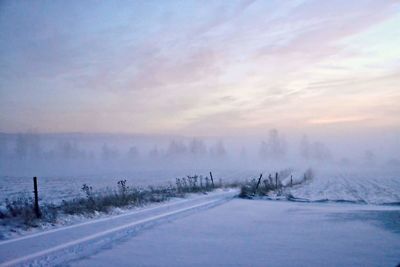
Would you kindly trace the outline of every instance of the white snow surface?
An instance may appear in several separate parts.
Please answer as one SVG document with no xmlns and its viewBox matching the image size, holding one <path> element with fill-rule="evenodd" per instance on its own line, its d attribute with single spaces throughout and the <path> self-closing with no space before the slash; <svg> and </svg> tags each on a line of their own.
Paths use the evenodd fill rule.
<svg viewBox="0 0 400 267">
<path fill-rule="evenodd" d="M 400 207 L 334 203 L 299 203 L 295 202 L 235 199 L 224 204 L 171 222 L 158 225 L 147 231 L 138 232 L 132 237 L 125 240 L 111 243 L 97 254 L 66 263 L 70 266 L 183 266 L 350 266 L 396 266 L 400 261 Z"/>
<path fill-rule="evenodd" d="M 346 173 L 336 174 L 320 172 L 316 172 L 315 177 L 313 180 L 305 184 L 290 189 L 289 191 L 294 197 L 304 199 L 311 201 L 332 201 L 355 202 L 367 204 L 400 204 L 400 176 L 395 174 L 369 173 Z"/>
<path fill-rule="evenodd" d="M 56 265 L 69 266 L 236 266 L 396 266 L 400 261 L 400 206 L 350 204 L 346 203 L 306 203 L 282 201 L 231 199 L 238 191 L 219 191 L 208 195 L 196 196 L 186 200 L 167 203 L 154 207 L 123 214 L 0 242 L 0 266 L 52 266 Z"/>
<path fill-rule="evenodd" d="M 127 186 L 140 186 L 144 187 L 150 185 L 166 185 L 170 183 L 175 184 L 177 178 L 185 177 L 188 175 L 198 175 L 209 176 L 209 170 L 190 170 L 183 169 L 179 170 L 141 170 L 125 172 L 117 172 L 105 173 L 101 175 L 94 175 L 52 176 L 38 177 L 39 197 L 41 202 L 47 202 L 58 203 L 64 200 L 85 196 L 81 189 L 83 184 L 87 184 L 93 187 L 95 191 L 108 188 L 115 189 L 119 180 L 127 179 Z M 7 197 L 11 199 L 22 195 L 32 197 L 33 185 L 33 177 L 20 177 L 0 176 L 0 207 L 4 202 Z M 252 177 L 252 175 L 258 175 L 258 171 L 250 170 L 217 170 L 213 172 L 217 183 L 220 178 L 225 182 L 227 181 L 242 180 Z"/>
<path fill-rule="evenodd" d="M 187 199 L 167 203 L 160 205 L 124 213 L 116 216 L 107 217 L 89 221 L 65 227 L 57 228 L 0 242 L 0 266 L 8 266 L 31 265 L 38 266 L 59 264 L 75 258 L 80 255 L 84 255 L 95 252 L 97 248 L 112 241 L 129 235 L 139 230 L 158 223 L 163 220 L 169 219 L 181 216 L 194 211 L 211 207 L 223 203 L 238 194 L 238 190 L 217 190 L 209 194 L 198 194 Z"/>
<path fill-rule="evenodd" d="M 400 203 L 400 173 L 373 169 L 360 171 L 342 170 L 327 170 L 315 168 L 315 178 L 310 183 L 293 188 L 290 192 L 293 196 L 313 201 L 327 200 L 336 201 L 349 201 L 372 204 Z M 127 186 L 145 186 L 149 185 L 175 183 L 175 178 L 185 177 L 196 174 L 205 176 L 209 175 L 209 171 L 203 170 L 161 170 L 141 171 L 125 173 L 118 173 L 113 175 L 93 176 L 49 177 L 39 177 L 39 195 L 41 203 L 48 202 L 58 203 L 63 199 L 70 199 L 75 197 L 84 196 L 81 188 L 84 183 L 93 186 L 94 190 L 101 190 L 107 187 L 115 189 L 118 180 L 127 179 Z M 18 197 L 22 192 L 27 196 L 32 196 L 32 177 L 0 177 L 0 206 L 4 204 L 5 198 Z M 254 178 L 258 178 L 261 172 L 265 180 L 269 174 L 273 174 L 281 169 L 265 169 L 263 170 L 214 170 L 213 174 L 216 180 L 222 179 L 223 182 L 248 180 Z M 294 181 L 300 180 L 304 174 L 305 169 L 295 169 L 291 171 Z M 285 185 L 289 182 L 289 177 L 282 178 Z"/>
</svg>

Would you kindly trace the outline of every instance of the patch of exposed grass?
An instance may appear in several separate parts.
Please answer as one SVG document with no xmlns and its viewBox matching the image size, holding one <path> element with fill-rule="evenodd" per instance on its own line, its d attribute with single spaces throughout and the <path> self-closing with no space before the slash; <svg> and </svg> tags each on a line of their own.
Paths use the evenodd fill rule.
<svg viewBox="0 0 400 267">
<path fill-rule="evenodd" d="M 92 216 L 97 213 L 106 213 L 117 207 L 135 207 L 153 203 L 166 201 L 175 197 L 183 197 L 188 193 L 208 192 L 220 187 L 230 187 L 233 185 L 223 185 L 222 182 L 215 184 L 207 177 L 194 175 L 176 179 L 176 185 L 139 187 L 128 186 L 126 180 L 117 181 L 117 188 L 109 188 L 97 191 L 91 186 L 87 184 L 83 184 L 81 190 L 85 196 L 68 200 L 64 200 L 59 204 L 44 203 L 40 205 L 41 213 L 41 218 L 36 218 L 33 208 L 33 199 L 23 194 L 13 199 L 7 199 L 4 207 L 0 208 L 0 223 L 4 225 L 8 223 L 13 223 L 17 226 L 30 227 L 35 227 L 43 223 L 55 223 L 60 216 L 65 215 L 77 215 Z"/>
<path fill-rule="evenodd" d="M 239 197 L 244 198 L 252 198 L 256 196 L 267 196 L 273 193 L 277 195 L 282 195 L 285 189 L 301 185 L 306 183 L 310 181 L 314 178 L 314 174 L 312 169 L 307 169 L 302 177 L 294 180 L 290 173 L 290 169 L 284 170 L 276 174 L 274 177 L 270 174 L 267 178 L 263 178 L 262 175 L 257 179 L 252 179 L 248 181 L 240 186 L 240 192 Z"/>
</svg>

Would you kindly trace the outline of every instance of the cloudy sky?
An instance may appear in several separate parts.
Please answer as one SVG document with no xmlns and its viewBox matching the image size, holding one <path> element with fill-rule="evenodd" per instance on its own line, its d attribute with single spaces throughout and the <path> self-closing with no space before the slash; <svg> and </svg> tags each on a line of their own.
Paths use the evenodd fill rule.
<svg viewBox="0 0 400 267">
<path fill-rule="evenodd" d="M 232 1 L 0 1 L 0 131 L 5 132 L 99 132 L 207 135 L 257 133 L 273 127 L 282 129 L 338 131 L 343 128 L 352 131 L 378 128 L 397 132 L 400 127 L 400 1 L 371 0 L 337 1 L 282 0 Z"/>
</svg>

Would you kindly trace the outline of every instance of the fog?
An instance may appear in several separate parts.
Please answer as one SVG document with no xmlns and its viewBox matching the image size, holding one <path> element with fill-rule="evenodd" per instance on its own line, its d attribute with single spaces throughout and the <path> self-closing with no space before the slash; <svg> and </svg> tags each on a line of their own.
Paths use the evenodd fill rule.
<svg viewBox="0 0 400 267">
<path fill-rule="evenodd" d="M 398 135 L 394 134 L 362 136 L 358 138 L 348 138 L 341 136 L 318 138 L 318 134 L 293 134 L 271 128 L 264 136 L 228 136 L 208 137 L 159 135 L 109 134 L 90 134 L 76 133 L 54 134 L 22 133 L 0 135 L 0 175 L 11 177 L 26 177 L 39 176 L 54 177 L 94 176 L 109 177 L 140 176 L 140 172 L 165 172 L 165 179 L 172 179 L 171 175 L 200 174 L 210 171 L 250 171 L 256 174 L 260 172 L 271 172 L 289 168 L 296 170 L 311 168 L 318 170 L 330 170 L 337 173 L 349 171 L 362 173 L 372 171 L 400 173 L 400 150 Z"/>
</svg>

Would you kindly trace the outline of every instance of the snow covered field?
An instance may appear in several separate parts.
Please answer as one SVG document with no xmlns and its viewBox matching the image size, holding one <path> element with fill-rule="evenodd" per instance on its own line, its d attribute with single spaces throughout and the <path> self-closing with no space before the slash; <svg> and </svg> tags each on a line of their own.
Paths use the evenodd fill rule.
<svg viewBox="0 0 400 267">
<path fill-rule="evenodd" d="M 312 201 L 327 201 L 354 202 L 368 204 L 400 204 L 400 175 L 394 174 L 385 174 L 383 175 L 378 173 L 372 174 L 346 173 L 334 175 L 316 175 L 312 182 L 289 190 L 294 197 L 306 199 Z"/>
<path fill-rule="evenodd" d="M 48 202 L 58 202 L 64 199 L 69 199 L 74 197 L 83 196 L 81 189 L 83 184 L 91 185 L 96 190 L 100 190 L 109 187 L 116 188 L 118 180 L 127 179 L 127 186 L 136 186 L 159 185 L 166 184 L 170 182 L 175 184 L 175 178 L 179 178 L 197 174 L 205 176 L 209 175 L 209 170 L 170 170 L 147 170 L 123 172 L 119 173 L 118 172 L 106 173 L 102 175 L 62 176 L 42 177 L 38 176 L 39 182 L 39 190 L 41 201 Z M 19 196 L 21 193 L 28 196 L 32 196 L 33 184 L 32 177 L 20 177 L 0 176 L 0 203 L 4 203 L 5 199 Z M 241 180 L 258 175 L 257 171 L 248 171 L 244 170 L 240 171 L 218 171 L 213 171 L 216 181 L 221 178 L 225 181 Z"/>
<path fill-rule="evenodd" d="M 130 210 L 120 210 L 107 214 L 97 214 L 96 219 L 83 217 L 52 226 L 48 225 L 12 234 L 3 235 L 10 239 L 0 242 L 0 266 L 17 266 L 29 263 L 37 266 L 58 264 L 76 266 L 133 266 L 202 266 L 396 266 L 400 261 L 400 188 L 399 175 L 395 172 L 333 172 L 317 170 L 309 182 L 284 189 L 286 194 L 290 194 L 300 202 L 232 199 L 239 191 L 215 192 L 208 195 L 192 195 L 187 199 L 175 199 L 166 203 Z M 182 177 L 193 172 L 182 171 L 145 171 L 115 175 L 71 177 L 39 177 L 39 190 L 42 202 L 58 202 L 64 199 L 82 196 L 81 187 L 84 183 L 91 185 L 97 190 L 115 186 L 119 179 L 126 178 L 129 186 L 174 183 L 176 177 Z M 32 178 L 1 177 L 0 182 L 1 201 L 8 197 L 18 196 L 22 192 L 31 196 Z M 257 178 L 260 172 L 267 178 L 270 171 L 242 170 L 238 171 L 213 171 L 215 180 L 232 181 L 242 181 Z M 293 180 L 301 179 L 305 170 L 292 170 Z M 208 175 L 207 170 L 196 170 L 197 174 Z M 8 226 L 3 224 L 4 232 Z"/>
<path fill-rule="evenodd" d="M 372 204 L 400 203 L 400 174 L 397 172 L 384 172 L 371 170 L 363 172 L 339 171 L 321 171 L 316 171 L 315 176 L 312 182 L 306 185 L 290 190 L 293 196 L 314 201 L 323 201 L 327 200 L 338 201 L 348 201 Z M 206 176 L 210 171 L 201 169 L 191 170 L 180 169 L 182 170 L 147 170 L 99 175 L 76 176 L 60 177 L 39 177 L 39 185 L 40 197 L 42 202 L 58 202 L 64 199 L 68 199 L 82 195 L 81 187 L 84 184 L 92 185 L 95 190 L 103 189 L 107 187 L 115 188 L 118 180 L 127 179 L 127 185 L 140 186 L 175 183 L 175 178 L 178 178 L 196 174 Z M 32 177 L 0 177 L 0 203 L 4 203 L 5 198 L 16 197 L 22 193 L 28 196 L 32 196 Z M 249 179 L 258 177 L 261 172 L 267 177 L 269 173 L 274 173 L 274 170 L 213 170 L 214 177 L 218 182 L 219 178 L 223 181 L 242 181 Z M 302 177 L 305 170 L 292 171 L 295 178 Z"/>
</svg>

